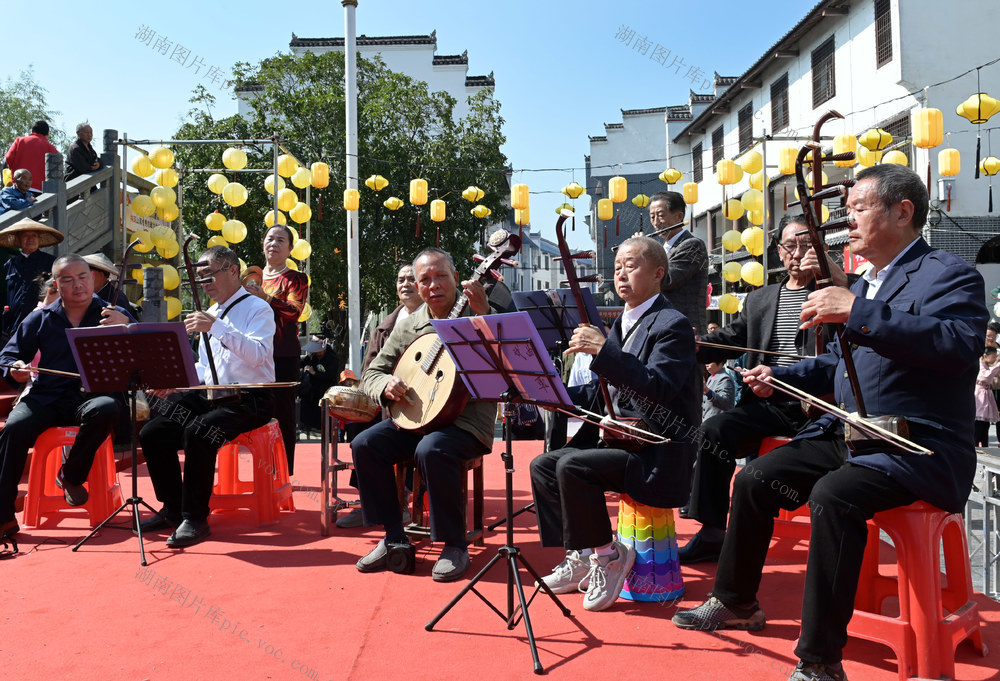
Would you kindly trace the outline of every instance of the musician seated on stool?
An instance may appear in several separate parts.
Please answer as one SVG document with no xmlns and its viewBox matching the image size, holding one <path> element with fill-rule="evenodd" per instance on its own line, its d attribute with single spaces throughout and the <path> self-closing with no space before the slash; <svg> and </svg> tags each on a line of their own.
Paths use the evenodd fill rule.
<svg viewBox="0 0 1000 681">
<path fill-rule="evenodd" d="M 701 412 L 702 366 L 696 363 L 694 337 L 690 321 L 659 293 L 668 263 L 662 244 L 648 237 L 634 237 L 623 242 L 616 255 L 614 281 L 618 295 L 625 301 L 625 310 L 607 338 L 594 326 L 576 328 L 568 350 L 594 356 L 589 368 L 607 380 L 616 415 L 642 416 L 646 429 L 671 440 L 663 444 L 641 444 L 627 450 L 614 443 L 600 446 L 593 424 L 585 424 L 565 448 L 537 456 L 531 463 L 531 480 L 542 546 L 560 546 L 566 549 L 565 560 L 542 580 L 556 593 L 585 590 L 584 609 L 604 610 L 616 601 L 635 558 L 635 549 L 613 539 L 604 492 L 627 493 L 640 503 L 663 508 L 678 507 L 687 501 Z"/>
<path fill-rule="evenodd" d="M 461 462 L 486 454 L 492 449 L 497 406 L 491 402 L 469 402 L 453 423 L 425 434 L 399 429 L 392 420 L 385 420 L 357 435 L 352 446 L 364 524 L 385 526 L 385 536 L 372 551 L 357 562 L 357 569 L 363 573 L 387 569 L 388 544 L 402 544 L 406 542 L 394 473 L 394 464 L 413 459 L 420 472 L 428 493 L 432 541 L 445 543 L 432 572 L 434 581 L 452 581 L 462 578 L 469 566 L 461 487 Z M 373 399 L 384 405 L 403 399 L 410 386 L 392 373 L 397 361 L 410 343 L 419 336 L 434 331 L 429 320 L 447 318 L 458 297 L 459 276 L 450 255 L 441 249 L 427 248 L 412 261 L 418 291 L 425 304 L 397 325 L 362 377 L 362 389 Z M 487 314 L 490 310 L 484 286 L 477 281 L 461 281 L 462 291 L 468 298 L 467 314 Z"/>
<path fill-rule="evenodd" d="M 809 501 L 811 529 L 799 639 L 795 653 L 801 660 L 789 681 L 844 681 L 842 659 L 868 533 L 866 522 L 876 513 L 922 500 L 951 513 L 961 512 L 971 488 L 977 462 L 973 445 L 974 385 L 988 316 L 982 275 L 959 257 L 930 247 L 919 235 L 928 211 L 928 194 L 921 176 L 902 166 L 887 164 L 861 170 L 847 198 L 851 251 L 868 259 L 873 267 L 849 289 L 831 286 L 810 293 L 800 317 L 806 329 L 821 323 L 841 323 L 857 370 L 860 395 L 870 416 L 904 416 L 909 426 L 909 440 L 933 451 L 931 456 L 912 454 L 879 439 L 848 440 L 848 457 L 833 416 L 825 413 L 790 442 L 747 466 L 735 477 L 731 515 L 710 599 L 695 609 L 677 612 L 672 621 L 687 629 L 762 629 L 766 621 L 756 597 L 775 519 L 780 509 L 794 509 Z M 773 392 L 770 376 L 815 395 L 833 391 L 842 410 L 857 411 L 857 401 L 848 378 L 839 342 L 821 355 L 787 367 L 758 366 L 745 373 L 745 380 L 758 396 L 767 397 Z"/>
<path fill-rule="evenodd" d="M 30 392 L 21 399 L 11 412 L 0 434 L 0 537 L 14 535 L 19 529 L 13 510 L 28 451 L 42 432 L 51 427 L 64 426 L 79 426 L 79 431 L 55 482 L 62 489 L 68 505 L 78 506 L 87 502 L 88 494 L 83 484 L 87 479 L 97 450 L 112 430 L 124 403 L 111 395 L 82 393 L 78 379 L 39 372 Z M 0 363 L 13 367 L 25 367 L 40 352 L 39 368 L 70 372 L 78 372 L 65 331 L 70 328 L 131 323 L 136 321 L 125 309 L 113 308 L 93 293 L 94 282 L 88 263 L 78 254 L 60 256 L 53 264 L 53 275 L 60 297 L 48 305 L 34 310 L 27 315 L 0 355 Z M 27 382 L 31 372 L 22 368 L 5 368 L 5 379 L 12 384 Z"/>
<path fill-rule="evenodd" d="M 268 423 L 273 415 L 271 391 L 265 388 L 236 389 L 234 399 L 214 403 L 207 391 L 156 390 L 152 394 L 167 403 L 149 405 L 155 415 L 141 430 L 140 439 L 156 497 L 164 505 L 159 514 L 141 523 L 143 532 L 177 526 L 167 541 L 167 546 L 177 548 L 198 544 L 211 534 L 207 519 L 218 450 L 225 442 Z M 195 266 L 203 290 L 216 303 L 206 311 L 189 314 L 183 319 L 188 333 L 209 333 L 209 344 L 200 343 L 196 368 L 202 384 L 249 384 L 274 382 L 274 364 L 272 351 L 275 323 L 271 307 L 263 300 L 244 290 L 241 285 L 239 260 L 234 252 L 224 246 L 213 246 L 202 252 Z M 178 453 L 181 448 L 185 454 L 183 481 Z M 209 360 L 214 360 L 218 381 L 214 381 Z"/>
</svg>

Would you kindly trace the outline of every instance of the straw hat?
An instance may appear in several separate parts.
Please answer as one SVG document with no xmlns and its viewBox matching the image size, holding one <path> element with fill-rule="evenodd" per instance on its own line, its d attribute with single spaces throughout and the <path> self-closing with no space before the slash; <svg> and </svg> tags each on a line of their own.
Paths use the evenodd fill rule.
<svg viewBox="0 0 1000 681">
<path fill-rule="evenodd" d="M 82 257 L 88 264 L 92 268 L 100 270 L 111 276 L 117 275 L 119 272 L 118 268 L 112 263 L 108 257 L 101 253 L 93 253 Z"/>
<path fill-rule="evenodd" d="M 49 247 L 64 241 L 64 235 L 57 230 L 30 219 L 26 218 L 0 231 L 0 246 L 11 248 L 19 248 L 17 232 L 34 231 L 39 235 L 39 248 Z"/>
</svg>

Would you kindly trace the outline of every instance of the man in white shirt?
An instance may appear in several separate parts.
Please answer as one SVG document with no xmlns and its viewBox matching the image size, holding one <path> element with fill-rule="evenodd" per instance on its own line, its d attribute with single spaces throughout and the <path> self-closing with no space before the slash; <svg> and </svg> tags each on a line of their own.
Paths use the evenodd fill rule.
<svg viewBox="0 0 1000 681">
<path fill-rule="evenodd" d="M 238 399 L 224 404 L 212 404 L 203 392 L 155 391 L 158 400 L 150 408 L 156 416 L 142 428 L 140 439 L 155 492 L 163 507 L 157 516 L 142 523 L 144 532 L 177 525 L 166 546 L 177 548 L 194 545 L 211 535 L 207 520 L 218 449 L 228 440 L 268 423 L 273 413 L 271 393 L 266 389 L 237 390 Z M 274 382 L 274 366 L 272 348 L 275 326 L 271 307 L 261 299 L 243 290 L 239 275 L 239 260 L 231 250 L 221 245 L 203 251 L 194 267 L 206 295 L 217 302 L 207 310 L 186 315 L 184 322 L 189 333 L 208 334 L 210 353 L 205 342 L 200 343 L 197 370 L 203 384 L 215 383 L 209 364 L 213 358 L 219 384 L 242 384 Z M 178 454 L 182 447 L 185 453 L 183 482 Z"/>
</svg>

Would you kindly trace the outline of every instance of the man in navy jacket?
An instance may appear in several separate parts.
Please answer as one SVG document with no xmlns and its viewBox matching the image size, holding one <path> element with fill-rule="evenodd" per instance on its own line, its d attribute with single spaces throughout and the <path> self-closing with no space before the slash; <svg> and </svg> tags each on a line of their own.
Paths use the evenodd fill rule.
<svg viewBox="0 0 1000 681">
<path fill-rule="evenodd" d="M 756 598 L 775 516 L 781 508 L 794 509 L 808 499 L 811 511 L 811 536 L 797 655 L 801 660 L 790 681 L 841 681 L 846 678 L 841 662 L 867 538 L 867 522 L 875 513 L 923 500 L 951 513 L 961 511 L 970 491 L 976 463 L 972 437 L 974 414 L 973 390 L 988 319 L 983 278 L 957 255 L 931 249 L 919 234 L 927 216 L 928 196 L 920 176 L 901 166 L 887 164 L 862 170 L 846 204 L 852 221 L 848 235 L 853 252 L 868 259 L 874 267 L 850 288 L 828 287 L 813 292 L 803 306 L 801 318 L 806 328 L 822 323 L 843 323 L 845 339 L 851 343 L 867 414 L 904 416 L 909 425 L 911 440 L 935 452 L 930 456 L 907 454 L 880 440 L 853 449 L 844 462 L 832 432 L 836 430 L 833 416 L 826 415 L 801 432 L 795 440 L 748 465 L 736 477 L 730 521 L 711 598 L 696 609 L 678 612 L 673 621 L 680 627 L 698 629 L 762 629 L 765 619 Z M 745 380 L 759 397 L 771 395 L 770 375 L 817 395 L 833 390 L 839 406 L 848 411 L 857 410 L 838 344 L 821 356 L 786 367 L 758 367 L 745 373 Z"/>
</svg>

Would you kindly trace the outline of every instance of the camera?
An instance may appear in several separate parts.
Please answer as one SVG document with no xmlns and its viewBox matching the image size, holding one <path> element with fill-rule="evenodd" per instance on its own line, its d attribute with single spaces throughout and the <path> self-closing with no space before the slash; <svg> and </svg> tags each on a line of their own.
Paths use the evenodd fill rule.
<svg viewBox="0 0 1000 681">
<path fill-rule="evenodd" d="M 415 546 L 407 542 L 391 543 L 386 544 L 387 552 L 387 566 L 392 572 L 400 574 L 412 574 L 415 569 Z"/>
</svg>

